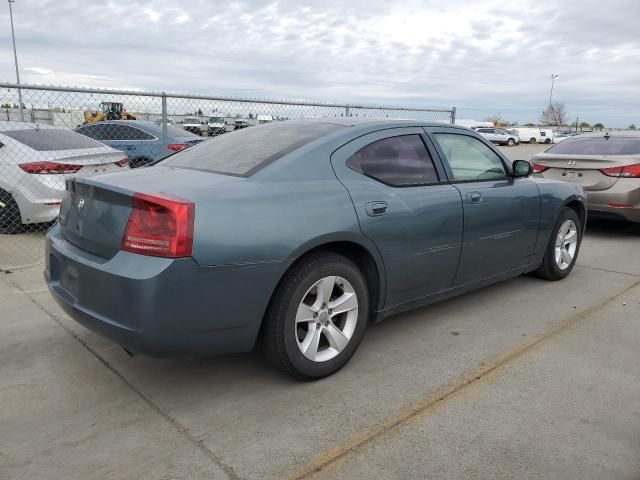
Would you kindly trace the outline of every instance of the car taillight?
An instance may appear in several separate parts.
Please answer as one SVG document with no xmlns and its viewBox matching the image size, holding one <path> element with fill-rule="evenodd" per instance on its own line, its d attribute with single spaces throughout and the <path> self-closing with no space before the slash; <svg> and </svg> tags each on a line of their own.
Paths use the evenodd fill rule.
<svg viewBox="0 0 640 480">
<path fill-rule="evenodd" d="M 122 250 L 145 255 L 175 258 L 191 256 L 192 250 L 195 206 L 193 202 L 182 198 L 166 194 L 153 194 L 135 193 L 133 200 L 133 205 L 124 234 L 121 247 Z"/>
<path fill-rule="evenodd" d="M 129 162 L 129 159 L 126 155 L 125 157 L 118 161 L 114 162 L 116 166 L 123 167 L 128 166 Z"/>
<path fill-rule="evenodd" d="M 83 166 L 81 165 L 75 165 L 59 163 L 48 161 L 38 161 L 19 164 L 19 167 L 28 174 L 70 174 L 78 172 Z"/>
<path fill-rule="evenodd" d="M 174 151 L 179 151 L 187 148 L 188 146 L 189 148 L 189 144 L 169 144 L 168 143 L 167 148 Z"/>
<path fill-rule="evenodd" d="M 600 172 L 608 176 L 615 177 L 636 178 L 640 178 L 640 164 L 634 164 L 629 166 L 619 167 L 613 167 L 602 169 L 601 168 Z"/>
<path fill-rule="evenodd" d="M 533 173 L 540 173 L 546 171 L 549 167 L 544 166 L 536 163 L 533 163 Z"/>
</svg>

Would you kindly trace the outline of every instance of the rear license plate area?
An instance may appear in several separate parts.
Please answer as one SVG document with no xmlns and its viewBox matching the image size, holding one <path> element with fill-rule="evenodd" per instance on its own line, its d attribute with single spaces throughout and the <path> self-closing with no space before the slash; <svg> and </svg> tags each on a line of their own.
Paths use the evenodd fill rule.
<svg viewBox="0 0 640 480">
<path fill-rule="evenodd" d="M 571 170 L 565 169 L 562 173 L 563 180 L 574 182 L 582 183 L 584 176 L 583 172 L 575 170 Z"/>
</svg>

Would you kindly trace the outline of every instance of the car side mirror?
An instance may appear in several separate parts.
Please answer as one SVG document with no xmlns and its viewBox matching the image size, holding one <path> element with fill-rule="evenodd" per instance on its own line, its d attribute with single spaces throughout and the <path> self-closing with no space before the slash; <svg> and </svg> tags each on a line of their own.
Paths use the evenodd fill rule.
<svg viewBox="0 0 640 480">
<path fill-rule="evenodd" d="M 531 163 L 525 160 L 515 160 L 512 165 L 513 169 L 513 177 L 518 178 L 530 176 L 532 172 L 532 167 Z"/>
</svg>

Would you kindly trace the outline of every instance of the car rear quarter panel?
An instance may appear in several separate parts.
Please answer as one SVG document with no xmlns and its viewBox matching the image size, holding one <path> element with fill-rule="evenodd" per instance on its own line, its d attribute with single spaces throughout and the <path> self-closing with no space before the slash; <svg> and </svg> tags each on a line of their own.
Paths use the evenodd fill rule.
<svg viewBox="0 0 640 480">
<path fill-rule="evenodd" d="M 538 240 L 536 244 L 535 255 L 541 260 L 553 229 L 559 215 L 563 208 L 573 202 L 577 202 L 581 205 L 585 214 L 583 217 L 583 228 L 585 223 L 586 213 L 586 197 L 583 189 L 579 185 L 566 182 L 551 180 L 540 178 L 535 178 L 535 181 L 538 186 L 540 192 L 541 206 L 541 211 L 540 226 Z"/>
<path fill-rule="evenodd" d="M 331 146 L 325 143 L 320 146 L 309 145 L 286 156 L 250 177 L 240 181 L 221 185 L 207 193 L 199 192 L 196 207 L 195 232 L 193 257 L 201 265 L 213 266 L 268 262 L 287 262 L 293 260 L 299 252 L 325 238 L 346 240 L 362 236 L 352 202 L 346 190 L 338 181 L 331 167 L 330 160 Z"/>
</svg>

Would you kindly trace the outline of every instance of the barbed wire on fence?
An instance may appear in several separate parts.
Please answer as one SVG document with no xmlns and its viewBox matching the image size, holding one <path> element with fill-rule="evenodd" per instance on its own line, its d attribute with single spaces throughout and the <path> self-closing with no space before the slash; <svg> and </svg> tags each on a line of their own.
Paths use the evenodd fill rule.
<svg viewBox="0 0 640 480">
<path fill-rule="evenodd" d="M 455 108 L 431 108 L 292 100 L 279 100 L 123 90 L 0 83 L 0 269 L 15 268 L 43 261 L 44 235 L 57 218 L 67 178 L 74 176 L 89 176 L 125 168 L 140 168 L 208 137 L 265 123 L 290 119 L 325 117 L 355 117 L 401 119 L 455 123 Z"/>
</svg>

